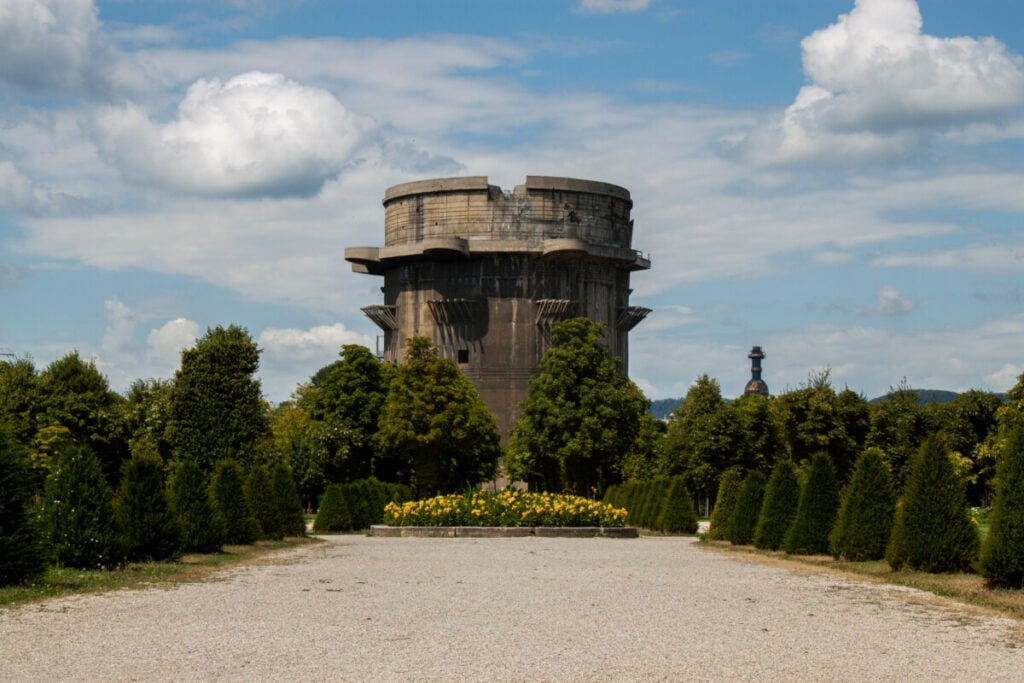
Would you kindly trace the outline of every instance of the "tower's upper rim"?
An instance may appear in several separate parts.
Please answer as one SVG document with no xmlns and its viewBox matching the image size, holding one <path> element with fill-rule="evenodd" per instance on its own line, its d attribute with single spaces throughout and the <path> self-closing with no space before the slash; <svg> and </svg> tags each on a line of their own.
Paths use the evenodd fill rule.
<svg viewBox="0 0 1024 683">
<path fill-rule="evenodd" d="M 392 186 L 386 190 L 383 201 L 385 205 L 391 201 L 403 197 L 421 194 L 450 192 L 489 191 L 491 187 L 487 176 L 466 176 L 460 177 L 439 178 L 413 181 Z M 631 201 L 631 196 L 628 190 L 620 186 L 599 181 L 563 177 L 541 176 L 527 176 L 524 185 L 517 186 L 516 190 L 522 188 L 526 190 L 550 190 L 605 195 L 625 200 Z"/>
</svg>

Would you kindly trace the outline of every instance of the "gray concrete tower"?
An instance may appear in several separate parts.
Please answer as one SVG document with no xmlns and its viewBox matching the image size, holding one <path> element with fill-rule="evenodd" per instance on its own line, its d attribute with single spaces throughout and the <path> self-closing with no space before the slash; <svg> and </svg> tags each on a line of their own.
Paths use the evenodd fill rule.
<svg viewBox="0 0 1024 683">
<path fill-rule="evenodd" d="M 361 309 L 384 331 L 384 360 L 400 361 L 410 336 L 427 336 L 468 375 L 493 413 L 504 437 L 515 422 L 519 403 L 525 398 L 529 381 L 550 343 L 551 324 L 570 317 L 583 316 L 607 325 L 606 342 L 612 354 L 621 358 L 625 374 L 628 354 L 627 333 L 647 315 L 650 309 L 629 305 L 629 273 L 650 268 L 650 261 L 631 247 L 633 223 L 629 216 L 633 204 L 627 189 L 606 183 L 566 178 L 530 176 L 510 193 L 488 183 L 487 177 L 456 177 L 411 182 L 389 188 L 385 194 L 385 246 L 346 248 L 345 255 L 355 272 L 384 276 L 384 303 Z"/>
</svg>

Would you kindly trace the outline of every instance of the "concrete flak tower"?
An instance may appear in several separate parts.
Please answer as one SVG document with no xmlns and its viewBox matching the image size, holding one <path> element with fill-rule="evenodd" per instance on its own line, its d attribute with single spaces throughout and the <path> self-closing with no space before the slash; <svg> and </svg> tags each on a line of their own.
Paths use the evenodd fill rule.
<svg viewBox="0 0 1024 683">
<path fill-rule="evenodd" d="M 427 336 L 468 375 L 495 416 L 504 437 L 516 420 L 518 404 L 525 398 L 529 380 L 549 346 L 551 326 L 561 320 L 583 315 L 606 326 L 606 342 L 612 355 L 620 357 L 624 375 L 628 356 L 628 334 L 651 310 L 629 304 L 631 272 L 650 269 L 650 261 L 632 248 L 631 194 L 622 187 L 601 182 L 529 175 L 524 184 L 507 193 L 482 176 L 424 180 L 393 186 L 385 192 L 385 246 L 346 248 L 345 256 L 355 272 L 383 276 L 384 303 L 361 309 L 383 332 L 385 361 L 401 361 L 409 338 Z"/>
<path fill-rule="evenodd" d="M 744 395 L 754 394 L 769 396 L 769 389 L 767 385 L 761 378 L 762 371 L 761 362 L 766 356 L 760 346 L 753 346 L 748 358 L 751 359 L 751 378 L 746 385 L 744 391 Z"/>
</svg>

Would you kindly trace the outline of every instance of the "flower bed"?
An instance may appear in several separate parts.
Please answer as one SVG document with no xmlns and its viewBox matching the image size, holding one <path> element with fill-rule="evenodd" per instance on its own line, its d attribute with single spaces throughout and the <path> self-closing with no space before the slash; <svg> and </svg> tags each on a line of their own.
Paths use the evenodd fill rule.
<svg viewBox="0 0 1024 683">
<path fill-rule="evenodd" d="M 580 497 L 561 494 L 533 493 L 508 489 L 500 492 L 477 491 L 467 494 L 453 494 L 399 504 L 389 503 L 385 508 L 384 523 L 389 526 L 476 527 L 624 527 L 627 510 Z"/>
</svg>

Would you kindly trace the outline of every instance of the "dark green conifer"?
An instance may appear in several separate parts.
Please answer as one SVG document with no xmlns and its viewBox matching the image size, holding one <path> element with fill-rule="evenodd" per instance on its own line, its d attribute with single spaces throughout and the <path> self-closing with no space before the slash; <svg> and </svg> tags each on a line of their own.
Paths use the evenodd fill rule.
<svg viewBox="0 0 1024 683">
<path fill-rule="evenodd" d="M 49 531 L 48 537 L 55 560 L 61 565 L 85 569 L 114 567 L 123 560 L 114 519 L 113 496 L 99 461 L 89 448 L 70 445 L 59 458 L 57 467 L 52 471 L 46 483 L 43 503 L 44 517 Z"/>
<path fill-rule="evenodd" d="M 244 476 L 241 464 L 230 458 L 217 461 L 211 483 L 211 493 L 217 509 L 225 522 L 225 543 L 242 545 L 252 543 L 259 537 L 261 529 L 254 516 L 244 491 Z"/>
<path fill-rule="evenodd" d="M 685 483 L 685 478 L 679 475 L 670 479 L 670 484 L 657 527 L 663 532 L 673 534 L 691 534 L 697 531 L 698 522 L 694 509 L 693 499 Z"/>
<path fill-rule="evenodd" d="M 179 525 L 169 504 L 163 463 L 156 453 L 155 445 L 151 448 L 146 444 L 138 444 L 133 447 L 132 457 L 122 465 L 121 485 L 116 507 L 116 518 L 126 556 L 131 561 L 163 560 L 176 556 L 181 545 Z"/>
<path fill-rule="evenodd" d="M 893 479 L 884 453 L 878 448 L 867 448 L 857 460 L 849 483 L 844 494 L 836 524 L 830 536 L 831 551 L 835 558 L 858 562 L 883 559 L 891 532 L 895 511 L 896 496 Z"/>
<path fill-rule="evenodd" d="M 372 521 L 372 515 L 369 503 L 366 499 L 363 489 L 359 486 L 358 482 L 349 482 L 343 485 L 343 491 L 352 519 L 353 528 L 357 530 L 368 529 Z"/>
<path fill-rule="evenodd" d="M 764 498 L 753 540 L 755 546 L 762 549 L 777 550 L 783 546 L 784 539 L 799 506 L 800 490 L 796 467 L 790 459 L 783 459 L 776 463 L 767 484 Z"/>
<path fill-rule="evenodd" d="M 32 510 L 34 479 L 27 459 L 23 451 L 15 445 L 6 428 L 0 428 L 0 502 L 0 585 L 18 584 L 32 579 L 43 571 L 46 559 L 39 528 Z"/>
<path fill-rule="evenodd" d="M 830 458 L 825 453 L 817 453 L 812 458 L 807 481 L 802 488 L 796 514 L 784 542 L 786 552 L 792 554 L 827 554 L 829 550 L 829 535 L 835 522 L 839 504 L 839 495 L 833 466 Z"/>
<path fill-rule="evenodd" d="M 345 500 L 344 487 L 339 484 L 332 484 L 327 487 L 316 516 L 313 527 L 314 532 L 321 533 L 347 531 L 353 529 L 352 518 Z"/>
<path fill-rule="evenodd" d="M 224 541 L 225 533 L 225 524 L 211 497 L 205 478 L 198 464 L 191 459 L 177 463 L 172 479 L 171 494 L 172 507 L 181 530 L 182 550 L 187 553 L 210 553 L 219 551 Z"/>
<path fill-rule="evenodd" d="M 726 539 L 737 545 L 748 545 L 752 543 L 765 492 L 766 482 L 764 474 L 758 470 L 751 470 L 745 478 L 737 498 L 735 507 L 727 527 Z"/>
<path fill-rule="evenodd" d="M 270 473 L 264 465 L 257 465 L 252 467 L 245 483 L 245 493 L 254 517 L 258 522 L 260 529 L 260 538 L 267 540 L 279 540 L 283 538 L 284 534 L 277 507 L 275 503 L 274 490 Z"/>
<path fill-rule="evenodd" d="M 711 517 L 707 538 L 711 540 L 727 540 L 728 528 L 731 517 L 734 511 L 743 480 L 741 471 L 734 468 L 723 473 L 721 477 L 713 511 Z"/>
<path fill-rule="evenodd" d="M 304 512 L 295 482 L 290 468 L 282 462 L 278 462 L 274 467 L 271 474 L 275 505 L 277 509 L 282 531 L 285 536 L 305 536 L 305 525 Z"/>
<path fill-rule="evenodd" d="M 1024 423 L 1018 423 L 1010 433 L 997 466 L 996 481 L 996 494 L 989 519 L 990 529 L 981 551 L 980 564 L 981 572 L 987 579 L 990 586 L 1019 589 L 1024 588 Z"/>
<path fill-rule="evenodd" d="M 965 499 L 964 484 L 956 474 L 944 437 L 940 434 L 933 434 L 927 438 L 909 463 L 904 494 L 898 506 L 892 533 L 885 558 L 894 571 L 906 568 L 935 573 L 969 570 L 977 556 L 979 542 L 978 533 L 968 514 Z"/>
</svg>

